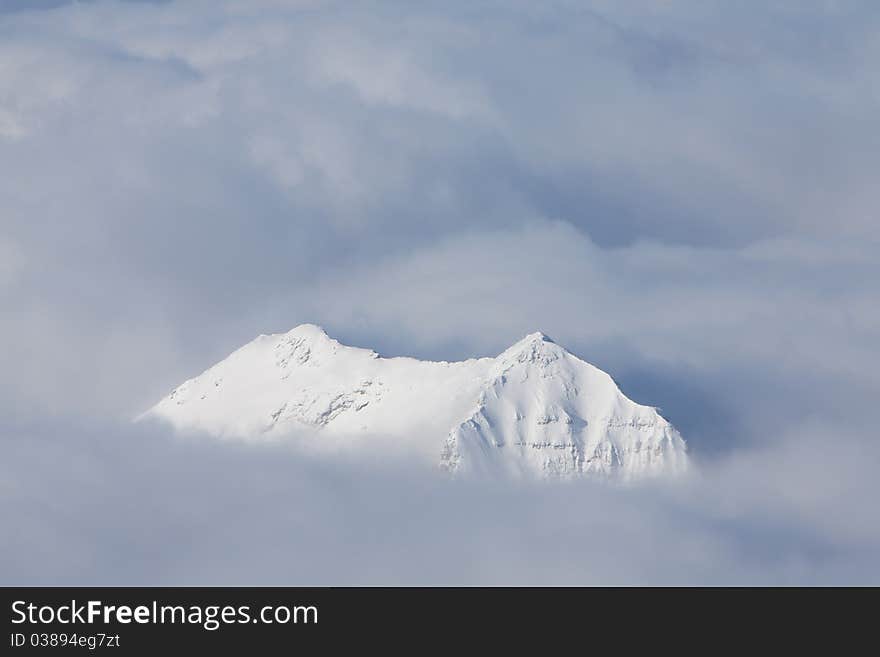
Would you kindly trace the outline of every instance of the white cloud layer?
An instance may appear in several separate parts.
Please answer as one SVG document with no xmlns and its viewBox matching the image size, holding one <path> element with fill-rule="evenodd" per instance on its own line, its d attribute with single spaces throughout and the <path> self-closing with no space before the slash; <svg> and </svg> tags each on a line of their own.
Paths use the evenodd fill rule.
<svg viewBox="0 0 880 657">
<path fill-rule="evenodd" d="M 7 2 L 0 11 L 0 289 L 0 438 L 7 453 L 0 468 L 3 520 L 25 528 L 1 540 L 3 580 L 54 582 L 73 577 L 105 582 L 254 581 L 316 582 L 778 582 L 877 581 L 876 455 L 872 410 L 878 390 L 880 146 L 880 11 L 874 2 L 657 2 L 369 3 L 180 0 L 159 2 Z M 283 330 L 303 321 L 318 322 L 338 339 L 388 352 L 447 359 L 495 353 L 529 331 L 542 330 L 615 376 L 629 396 L 661 407 L 689 440 L 701 474 L 678 489 L 619 491 L 576 485 L 579 515 L 571 516 L 571 491 L 455 490 L 393 471 L 388 478 L 438 515 L 404 528 L 412 512 L 377 475 L 327 472 L 320 465 L 206 445 L 188 447 L 127 427 L 126 420 L 172 387 L 259 333 Z M 204 559 L 178 546 L 194 518 L 205 533 Z M 131 481 L 117 507 L 102 501 L 109 486 Z M 217 482 L 237 480 L 243 472 L 235 503 Z M 126 505 L 142 510 L 140 524 L 121 519 Z M 212 510 L 212 494 L 227 501 L 227 518 Z M 60 541 L 72 546 L 65 558 L 46 547 Z M 96 531 L 107 514 L 121 531 Z M 322 501 L 313 509 L 287 501 L 290 497 Z M 121 544 L 131 557 L 109 567 Z M 300 565 L 282 560 L 301 545 Z M 169 482 L 169 492 L 155 492 L 156 477 Z M 347 550 L 359 530 L 357 557 Z"/>
</svg>

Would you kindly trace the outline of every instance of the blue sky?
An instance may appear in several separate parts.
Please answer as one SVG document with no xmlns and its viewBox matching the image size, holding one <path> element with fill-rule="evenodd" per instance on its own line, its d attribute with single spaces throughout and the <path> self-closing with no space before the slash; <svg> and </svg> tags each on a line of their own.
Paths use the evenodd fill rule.
<svg viewBox="0 0 880 657">
<path fill-rule="evenodd" d="M 878 517 L 867 501 L 879 493 L 865 464 L 878 461 L 872 406 L 878 392 L 880 145 L 880 12 L 872 2 L 652 2 L 450 3 L 178 2 L 11 2 L 0 13 L 0 337 L 10 348 L 0 352 L 0 430 L 12 456 L 0 468 L 10 518 L 79 480 L 54 468 L 73 449 L 88 471 L 140 482 L 123 445 L 158 450 L 152 477 L 175 442 L 131 432 L 126 420 L 174 386 L 253 337 L 308 321 L 322 324 L 334 338 L 387 353 L 449 359 L 494 354 L 525 334 L 538 329 L 610 372 L 632 398 L 661 407 L 687 438 L 703 477 L 690 494 L 644 493 L 606 501 L 617 510 L 602 544 L 611 556 L 638 523 L 648 522 L 658 551 L 675 553 L 675 523 L 685 523 L 701 547 L 704 582 L 735 572 L 754 581 L 877 580 Z M 82 547 L 82 560 L 97 559 L 110 541 L 76 534 L 74 519 L 86 517 L 100 489 L 60 507 L 56 521 L 37 513 L 23 537 L 0 546 L 26 575 L 60 576 L 61 565 L 28 560 L 41 536 L 58 535 Z M 231 468 L 262 468 L 260 459 L 206 444 L 186 458 L 202 462 L 207 490 Z M 571 553 L 548 578 L 602 579 L 574 558 L 592 537 L 550 517 Z M 184 555 L 113 572 L 83 569 L 101 580 L 173 578 L 193 560 Z M 541 506 L 525 506 L 497 531 L 500 538 L 540 522 Z M 163 537 L 174 500 L 155 501 L 155 534 Z M 337 495 L 333 475 L 313 475 L 322 497 Z M 348 515 L 339 511 L 322 530 L 337 540 Z M 162 474 L 188 491 L 190 469 L 180 467 Z M 392 565 L 376 555 L 371 571 L 392 579 Z M 400 520 L 390 511 L 375 522 L 376 536 Z M 586 489 L 585 510 L 612 494 Z M 206 566 L 197 581 L 215 583 L 220 575 Z M 443 507 L 431 488 L 424 504 Z M 395 496 L 377 490 L 377 507 Z M 509 562 L 529 561 L 525 546 Z"/>
</svg>

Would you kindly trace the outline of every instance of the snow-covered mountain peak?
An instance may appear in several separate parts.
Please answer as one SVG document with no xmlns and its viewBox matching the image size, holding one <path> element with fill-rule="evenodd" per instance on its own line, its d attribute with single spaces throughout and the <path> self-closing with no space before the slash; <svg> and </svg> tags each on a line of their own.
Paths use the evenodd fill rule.
<svg viewBox="0 0 880 657">
<path fill-rule="evenodd" d="M 197 430 L 225 438 L 253 440 L 290 438 L 310 445 L 340 448 L 397 449 L 415 451 L 452 472 L 501 472 L 518 475 L 620 474 L 624 476 L 681 471 L 687 464 L 686 446 L 674 428 L 651 407 L 642 406 L 625 397 L 608 374 L 574 356 L 540 331 L 527 335 L 496 357 L 454 362 L 423 361 L 413 358 L 381 358 L 371 350 L 343 345 L 314 324 L 302 324 L 285 333 L 260 336 L 198 376 L 183 383 L 142 416 L 159 418 L 182 430 Z"/>
<path fill-rule="evenodd" d="M 494 370 L 497 376 L 514 367 L 520 365 L 536 365 L 542 367 L 546 367 L 566 356 L 568 352 L 542 332 L 535 332 L 527 335 L 504 351 L 497 357 Z"/>
<path fill-rule="evenodd" d="M 501 355 L 517 355 L 523 352 L 536 353 L 548 351 L 553 352 L 563 349 L 545 334 L 541 332 L 534 332 L 527 335 L 506 349 Z"/>
<path fill-rule="evenodd" d="M 282 369 L 287 369 L 292 365 L 318 367 L 326 364 L 328 359 L 333 358 L 342 353 L 351 358 L 378 358 L 378 354 L 370 350 L 347 346 L 342 344 L 328 335 L 324 329 L 318 325 L 306 323 L 297 326 L 285 333 L 259 336 L 258 341 L 265 341 L 272 345 L 275 356 L 275 365 Z"/>
<path fill-rule="evenodd" d="M 261 336 L 262 339 L 267 339 L 276 343 L 276 345 L 293 344 L 300 345 L 302 349 L 315 350 L 332 353 L 336 352 L 341 348 L 350 349 L 328 335 L 322 327 L 312 324 L 301 324 L 286 332 L 267 336 Z"/>
<path fill-rule="evenodd" d="M 299 338 L 316 341 L 330 341 L 335 342 L 320 325 L 309 323 L 303 323 L 291 329 L 283 335 L 290 337 Z"/>
<path fill-rule="evenodd" d="M 544 333 L 540 331 L 536 331 L 526 335 L 519 341 L 511 346 L 513 347 L 524 344 L 538 342 L 555 344 L 554 340 Z"/>
</svg>

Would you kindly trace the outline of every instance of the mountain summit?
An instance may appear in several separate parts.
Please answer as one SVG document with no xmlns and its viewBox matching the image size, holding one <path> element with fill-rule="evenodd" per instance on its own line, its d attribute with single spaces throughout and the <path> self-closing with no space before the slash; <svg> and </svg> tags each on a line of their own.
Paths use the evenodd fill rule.
<svg viewBox="0 0 880 657">
<path fill-rule="evenodd" d="M 453 362 L 434 362 L 402 357 L 384 358 L 370 350 L 341 345 L 318 326 L 305 323 L 284 334 L 261 335 L 197 377 L 185 381 L 140 418 L 158 418 L 183 431 L 200 431 L 222 438 L 248 440 L 291 439 L 319 448 L 345 449 L 356 446 L 415 451 L 450 472 L 531 476 L 597 475 L 631 477 L 682 471 L 687 465 L 686 444 L 676 430 L 653 408 L 628 400 L 608 374 L 574 356 L 541 332 L 529 334 L 496 357 Z"/>
</svg>

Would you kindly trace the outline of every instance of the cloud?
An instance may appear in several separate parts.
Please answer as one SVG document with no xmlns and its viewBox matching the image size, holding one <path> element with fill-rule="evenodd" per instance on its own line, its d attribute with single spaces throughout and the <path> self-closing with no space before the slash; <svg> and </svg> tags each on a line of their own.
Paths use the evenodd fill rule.
<svg viewBox="0 0 880 657">
<path fill-rule="evenodd" d="M 3 507 L 4 520 L 20 521 L 16 507 L 30 509 L 27 533 L 3 547 L 20 572 L 56 581 L 68 567 L 101 581 L 189 578 L 210 583 L 227 567 L 242 581 L 265 580 L 292 541 L 312 555 L 331 544 L 325 579 L 381 582 L 431 579 L 500 581 L 526 569 L 530 553 L 554 556 L 531 564 L 534 581 L 665 581 L 854 581 L 877 573 L 861 558 L 877 547 L 860 494 L 871 500 L 872 427 L 866 418 L 878 393 L 877 225 L 880 117 L 876 66 L 880 15 L 874 3 L 593 2 L 413 4 L 194 0 L 173 2 L 6 3 L 0 14 L 0 334 L 0 435 L 7 453 L 3 481 L 17 502 Z M 524 492 L 431 486 L 414 499 L 442 515 L 404 529 L 393 491 L 366 474 L 356 495 L 321 466 L 281 457 L 273 482 L 281 499 L 299 494 L 283 473 L 298 472 L 310 483 L 302 498 L 336 500 L 326 527 L 307 509 L 266 502 L 256 475 L 242 482 L 244 502 L 267 505 L 266 515 L 237 519 L 238 535 L 223 534 L 206 490 L 225 500 L 218 482 L 234 480 L 235 463 L 257 472 L 276 457 L 211 445 L 192 447 L 111 423 L 141 411 L 172 387 L 260 333 L 285 330 L 302 321 L 318 322 L 343 341 L 397 354 L 449 359 L 496 353 L 527 332 L 540 329 L 612 374 L 632 398 L 659 406 L 688 438 L 704 479 L 687 493 L 602 491 L 586 484 L 576 493 L 600 538 L 580 519 L 542 516 L 569 491 Z M 75 523 L 95 528 L 106 489 L 96 482 L 111 471 L 141 487 L 124 501 L 148 514 L 142 528 L 130 522 L 91 540 Z M 234 563 L 233 551 L 202 545 L 207 558 L 137 548 L 146 532 L 173 545 L 202 514 L 211 540 L 249 550 L 253 561 Z M 379 527 L 356 559 L 343 548 L 361 492 L 373 490 L 367 517 Z M 190 506 L 178 516 L 171 496 L 143 503 L 160 473 Z M 43 570 L 29 557 L 56 538 L 72 545 L 69 563 L 46 551 Z M 387 554 L 410 548 L 421 558 L 396 574 Z M 480 532 L 492 505 L 519 508 Z M 605 572 L 580 566 L 575 552 L 592 564 L 619 553 Z M 442 531 L 474 542 L 432 544 Z M 53 468 L 80 453 L 82 470 Z M 669 553 L 693 558 L 663 572 Z M 464 523 L 470 497 L 487 500 Z M 291 564 L 288 581 L 302 581 L 308 571 Z M 130 551 L 114 566 L 108 560 L 119 545 Z M 79 495 L 55 503 L 64 485 Z M 278 516 L 300 528 L 272 529 Z M 419 486 L 398 472 L 394 486 Z M 559 544 L 525 527 L 543 527 Z M 106 507 L 118 524 L 122 507 Z"/>
<path fill-rule="evenodd" d="M 2 291 L 13 283 L 25 266 L 26 262 L 25 256 L 19 245 L 0 236 L 0 291 Z"/>
<path fill-rule="evenodd" d="M 404 46 L 394 49 L 369 42 L 355 32 L 338 30 L 323 32 L 311 47 L 309 67 L 319 84 L 339 84 L 351 87 L 365 104 L 426 111 L 458 119 L 489 114 L 488 102 L 477 89 L 468 89 L 466 85 L 458 85 L 451 81 L 438 78 L 410 60 L 410 50 Z"/>
<path fill-rule="evenodd" d="M 746 455 L 674 486 L 646 485 L 616 489 L 585 481 L 547 486 L 443 479 L 438 473 L 415 469 L 384 454 L 337 459 L 332 465 L 279 446 L 245 447 L 211 441 L 183 441 L 157 431 L 106 424 L 54 426 L 46 423 L 21 427 L 7 440 L 0 475 L 0 513 L 18 528 L 0 538 L 3 581 L 9 584 L 315 584 L 618 584 L 871 583 L 880 578 L 875 556 L 880 539 L 868 461 L 829 458 L 826 427 L 796 428 L 796 440 L 782 444 L 779 455 Z M 876 461 L 876 445 L 858 455 Z M 839 435 L 838 447 L 851 448 L 849 436 Z M 780 470 L 776 456 L 789 466 Z"/>
<path fill-rule="evenodd" d="M 274 303 L 277 308 L 296 308 L 305 315 L 318 317 L 339 334 L 363 337 L 363 345 L 384 348 L 390 335 L 405 339 L 417 355 L 438 358 L 493 355 L 529 331 L 541 329 L 589 360 L 615 374 L 634 398 L 663 407 L 683 430 L 697 453 L 752 436 L 785 432 L 790 416 L 835 415 L 857 403 L 869 404 L 877 391 L 872 372 L 878 317 L 872 301 L 880 278 L 872 248 L 852 246 L 833 249 L 807 242 L 764 242 L 740 249 L 702 249 L 646 243 L 604 250 L 566 223 L 538 222 L 519 229 L 465 234 L 375 265 L 337 270 L 314 286 Z M 652 373 L 666 380 L 646 385 Z M 465 344 L 455 344 L 460 335 L 470 336 Z M 687 381 L 693 388 L 675 391 Z"/>
</svg>

